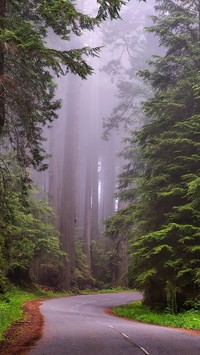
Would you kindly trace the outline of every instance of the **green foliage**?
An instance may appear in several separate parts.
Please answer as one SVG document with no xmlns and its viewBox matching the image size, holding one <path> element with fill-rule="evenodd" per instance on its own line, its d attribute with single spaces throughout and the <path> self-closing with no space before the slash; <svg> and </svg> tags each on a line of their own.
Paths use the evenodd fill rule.
<svg viewBox="0 0 200 355">
<path fill-rule="evenodd" d="M 149 63 L 149 69 L 139 73 L 151 85 L 153 90 L 152 97 L 143 104 L 147 122 L 137 133 L 133 132 L 133 138 L 129 140 L 130 147 L 127 155 L 131 161 L 121 176 L 122 195 L 131 202 L 128 213 L 130 218 L 122 211 L 109 222 L 107 229 L 108 235 L 116 235 L 125 229 L 133 239 L 137 239 L 132 245 L 131 262 L 129 270 L 130 284 L 144 292 L 144 301 L 146 305 L 168 309 L 176 314 L 187 302 L 198 298 L 200 290 L 199 285 L 200 253 L 199 244 L 200 236 L 199 193 L 200 127 L 199 70 L 198 66 L 200 55 L 198 44 L 199 38 L 199 9 L 196 3 L 189 1 L 185 2 L 171 1 L 157 1 L 158 16 L 153 17 L 154 24 L 148 30 L 160 37 L 160 43 L 166 47 L 166 52 L 164 56 L 155 56 Z M 134 163 L 134 150 L 138 151 L 143 168 Z"/>
<path fill-rule="evenodd" d="M 91 243 L 91 265 L 95 279 L 95 283 L 94 286 L 99 289 L 118 287 L 124 286 L 123 282 L 120 279 L 119 270 L 118 270 L 120 262 L 119 249 L 119 242 L 117 239 L 117 243 L 113 243 L 109 247 L 106 247 L 105 239 L 101 239 L 97 241 L 93 240 Z"/>
<path fill-rule="evenodd" d="M 106 251 L 105 241 L 101 240 L 95 241 L 97 240 L 92 240 L 91 243 L 91 268 L 95 279 L 94 286 L 99 289 L 106 288 L 106 284 L 109 288 L 111 284 L 111 280 L 110 273 L 111 271 L 110 266 L 111 266 L 109 262 L 111 256 L 107 250 Z"/>
<path fill-rule="evenodd" d="M 0 54 L 1 58 L 0 69 L 2 76 L 2 81 L 0 88 L 2 92 L 0 106 L 1 117 L 0 128 L 1 137 L 8 137 L 10 145 L 17 151 L 18 162 L 23 166 L 33 166 L 41 171 L 47 167 L 44 161 L 46 156 L 43 146 L 43 127 L 53 121 L 57 116 L 57 111 L 61 104 L 59 100 L 54 99 L 55 87 L 52 77 L 63 75 L 69 72 L 79 75 L 83 80 L 94 71 L 85 59 L 89 56 L 98 56 L 99 48 L 81 47 L 77 37 L 81 36 L 83 31 L 92 30 L 107 18 L 118 18 L 120 10 L 125 1 L 118 0 L 97 1 L 97 17 L 92 17 L 79 11 L 75 2 L 62 0 L 52 1 L 46 1 L 40 0 L 36 3 L 28 1 L 16 1 L 4 0 L 6 10 L 0 14 Z M 58 43 L 62 40 L 69 41 L 73 39 L 73 48 L 75 44 L 76 49 L 60 50 Z M 54 42 L 49 43 L 52 37 Z"/>
<path fill-rule="evenodd" d="M 38 299 L 43 299 L 60 297 L 69 296 L 71 293 L 56 293 L 52 291 L 44 291 L 40 289 L 35 288 L 31 290 L 32 289 L 22 289 L 11 286 L 10 285 L 8 291 L 2 296 L 0 296 L 0 342 L 4 340 L 4 336 L 6 331 L 13 323 L 19 319 L 24 320 L 24 317 L 22 307 L 24 302 L 33 300 Z"/>
<path fill-rule="evenodd" d="M 4 334 L 11 324 L 15 322 L 15 321 L 23 316 L 22 306 L 23 302 L 35 299 L 39 297 L 44 297 L 42 293 L 24 290 L 20 290 L 16 288 L 10 288 L 10 289 L 0 300 L 0 340 L 1 342 L 4 338 Z"/>
<path fill-rule="evenodd" d="M 0 340 L 3 340 L 3 334 L 8 327 L 21 316 L 22 316 L 21 303 L 23 299 L 23 301 L 29 299 L 29 297 L 21 295 L 22 299 L 18 298 L 16 299 L 15 297 L 17 296 L 10 298 L 9 296 L 9 302 L 7 299 L 4 301 L 0 301 Z"/>
<path fill-rule="evenodd" d="M 119 264 L 119 257 L 118 248 L 113 247 L 106 251 L 105 240 L 101 239 L 97 241 L 92 239 L 90 247 L 91 253 L 91 270 L 88 263 L 87 257 L 84 252 L 84 245 L 83 240 L 77 238 L 75 243 L 76 251 L 76 273 L 77 289 L 73 288 L 72 292 L 93 292 L 90 290 L 102 290 L 106 289 L 113 290 L 113 287 L 120 286 L 120 282 L 117 283 L 117 268 Z"/>
<path fill-rule="evenodd" d="M 195 45 L 198 28 L 198 8 L 195 14 L 190 8 L 186 8 L 182 5 L 177 7 L 173 2 L 159 2 L 157 9 L 162 15 L 154 18 L 155 25 L 148 29 L 159 35 L 162 44 L 168 47 L 165 57 L 158 57 L 149 64 L 153 67 L 153 71 L 144 74 L 155 90 L 153 98 L 146 102 L 144 108 L 150 119 L 149 124 L 145 125 L 137 135 L 138 143 L 141 147 L 143 156 L 148 165 L 146 171 L 139 182 L 142 193 L 139 204 L 141 209 L 139 215 L 143 223 L 142 234 L 133 246 L 133 262 L 130 271 L 133 276 L 134 284 L 145 291 L 145 299 L 147 304 L 159 303 L 169 307 L 175 312 L 177 308 L 182 306 L 187 298 L 197 296 L 199 292 L 199 282 L 198 271 L 200 266 L 199 261 L 199 240 L 200 232 L 198 204 L 198 192 L 194 198 L 193 188 L 198 190 L 199 170 L 199 140 L 200 136 L 199 115 L 199 101 L 194 90 L 198 68 L 196 64 L 200 54 Z M 166 290 L 151 298 L 151 289 L 153 285 L 157 285 L 158 289 Z M 154 275 L 149 274 L 149 269 L 153 265 Z M 192 31 L 188 31 L 188 23 L 193 25 Z M 178 55 L 180 50 L 182 54 L 181 59 Z M 164 28 L 164 23 L 168 23 L 168 27 Z M 165 176 L 165 180 L 157 178 Z M 173 33 L 176 28 L 176 35 Z M 184 20 L 180 15 L 184 15 Z"/>
<path fill-rule="evenodd" d="M 76 240 L 76 275 L 77 285 L 78 289 L 82 290 L 86 288 L 91 287 L 94 283 L 94 279 L 91 274 L 91 270 L 89 268 L 88 261 L 86 255 L 84 254 L 83 247 L 83 242 L 80 240 Z"/>
<path fill-rule="evenodd" d="M 105 231 L 105 235 L 113 239 L 115 239 L 120 236 L 122 236 L 127 233 L 128 230 L 132 227 L 133 219 L 133 215 L 132 210 L 133 212 L 133 207 L 134 206 L 130 205 L 128 207 L 121 210 L 110 217 L 105 221 L 105 227 L 106 227 Z"/>
<path fill-rule="evenodd" d="M 17 151 L 17 158 L 19 163 L 23 166 L 27 166 L 32 165 L 40 170 L 47 168 L 43 161 L 46 155 L 42 145 L 44 140 L 42 127 L 48 123 L 53 121 L 57 116 L 56 110 L 61 106 L 59 100 L 54 100 L 54 96 L 55 86 L 53 82 L 53 77 L 50 72 L 58 76 L 64 73 L 64 65 L 66 70 L 78 74 L 84 79 L 92 70 L 83 58 L 84 55 L 97 55 L 97 49 L 84 48 L 79 50 L 61 51 L 51 48 L 46 44 L 47 26 L 51 26 L 57 34 L 64 36 L 75 30 L 66 27 L 65 21 L 69 21 L 68 26 L 73 23 L 73 18 L 75 16 L 75 8 L 71 15 L 71 21 L 63 15 L 61 18 L 58 10 L 58 6 L 61 14 L 61 5 L 64 1 L 57 1 L 55 6 L 49 5 L 42 1 L 36 6 L 27 1 L 22 3 L 17 4 L 7 0 L 7 10 L 6 17 L 0 21 L 3 23 L 0 34 L 0 42 L 4 47 L 4 75 L 3 79 L 5 102 L 5 123 L 3 135 L 8 136 L 12 147 Z M 62 9 L 67 14 L 66 7 Z M 70 3 L 68 7 L 73 7 Z"/>
<path fill-rule="evenodd" d="M 183 312 L 176 315 L 172 314 L 168 312 L 161 312 L 153 310 L 139 302 L 134 302 L 134 303 L 127 305 L 119 307 L 115 307 L 113 310 L 116 315 L 130 319 L 137 320 L 145 323 L 154 324 L 179 328 L 191 329 L 196 330 L 200 330 L 200 316 L 199 311 L 194 309 L 192 310 Z"/>
<path fill-rule="evenodd" d="M 60 251 L 59 236 L 53 225 L 52 212 L 50 208 L 45 201 L 38 200 L 33 198 L 28 188 L 23 192 L 24 185 L 21 185 L 21 181 L 22 173 L 19 168 L 14 172 L 2 168 L 0 178 L 0 189 L 1 193 L 0 198 L 1 213 L 0 218 L 0 284 L 3 289 L 6 277 L 10 276 L 18 270 L 27 270 L 36 256 L 43 254 L 50 260 L 54 267 L 58 266 L 60 262 L 60 256 L 64 254 Z M 24 178 L 27 177 L 25 173 Z"/>
<path fill-rule="evenodd" d="M 188 196 L 191 201 L 191 207 L 195 210 L 199 211 L 200 203 L 200 177 L 194 176 L 194 179 L 188 183 Z"/>
</svg>

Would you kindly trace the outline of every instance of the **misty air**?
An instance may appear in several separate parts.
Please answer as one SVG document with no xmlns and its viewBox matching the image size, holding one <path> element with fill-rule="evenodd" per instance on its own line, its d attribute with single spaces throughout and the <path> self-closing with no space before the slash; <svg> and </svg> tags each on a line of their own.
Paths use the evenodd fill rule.
<svg viewBox="0 0 200 355">
<path fill-rule="evenodd" d="M 0 0 L 0 354 L 61 355 L 143 354 L 156 355 L 198 355 L 200 350 L 200 125 L 200 0 L 52 0 L 22 1 Z"/>
</svg>

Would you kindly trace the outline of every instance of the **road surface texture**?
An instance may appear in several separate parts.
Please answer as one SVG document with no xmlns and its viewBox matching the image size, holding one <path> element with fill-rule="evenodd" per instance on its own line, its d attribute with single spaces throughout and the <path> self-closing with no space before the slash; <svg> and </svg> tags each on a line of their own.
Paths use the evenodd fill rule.
<svg viewBox="0 0 200 355">
<path fill-rule="evenodd" d="M 29 355 L 126 355 L 130 354 L 137 355 L 200 355 L 200 336 L 192 335 L 179 330 L 134 322 L 108 315 L 104 311 L 105 308 L 111 308 L 114 306 L 124 304 L 141 298 L 140 294 L 136 292 L 126 292 L 124 293 L 119 293 L 75 296 L 45 301 L 41 307 L 41 311 L 45 318 L 45 324 L 43 336 L 36 345 L 29 353 Z"/>
</svg>

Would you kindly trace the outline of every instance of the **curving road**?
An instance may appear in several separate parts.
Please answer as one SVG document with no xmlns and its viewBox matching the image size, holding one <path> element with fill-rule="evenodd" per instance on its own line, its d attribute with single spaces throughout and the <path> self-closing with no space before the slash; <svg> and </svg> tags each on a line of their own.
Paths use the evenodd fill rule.
<svg viewBox="0 0 200 355">
<path fill-rule="evenodd" d="M 200 337 L 177 330 L 169 328 L 154 326 L 130 321 L 108 315 L 104 312 L 104 308 L 111 308 L 116 305 L 124 304 L 141 298 L 140 294 L 135 292 L 104 294 L 75 296 L 45 301 L 41 307 L 41 311 L 45 318 L 45 324 L 43 337 L 29 353 L 29 355 L 132 355 L 196 355 L 200 355 Z"/>
</svg>

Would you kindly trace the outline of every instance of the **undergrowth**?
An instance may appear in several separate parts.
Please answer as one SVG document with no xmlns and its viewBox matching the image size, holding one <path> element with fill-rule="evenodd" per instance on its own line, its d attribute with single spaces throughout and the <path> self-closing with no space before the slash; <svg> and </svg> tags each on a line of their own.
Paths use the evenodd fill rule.
<svg viewBox="0 0 200 355">
<path fill-rule="evenodd" d="M 5 332 L 14 322 L 23 317 L 23 309 L 22 307 L 24 302 L 33 300 L 38 299 L 43 299 L 55 297 L 59 297 L 69 295 L 65 293 L 54 293 L 51 291 L 46 292 L 46 291 L 36 289 L 31 291 L 24 290 L 13 287 L 7 292 L 3 295 L 0 295 L 0 342 L 4 339 Z"/>
<path fill-rule="evenodd" d="M 200 330 L 200 312 L 194 309 L 186 311 L 176 314 L 172 314 L 168 312 L 160 312 L 149 308 L 143 305 L 142 302 L 135 302 L 130 304 L 118 307 L 113 308 L 113 311 L 116 315 L 130 319 L 140 321 L 145 323 L 154 324 L 165 326 L 169 326 L 179 328 L 191 329 L 196 330 Z"/>
</svg>

